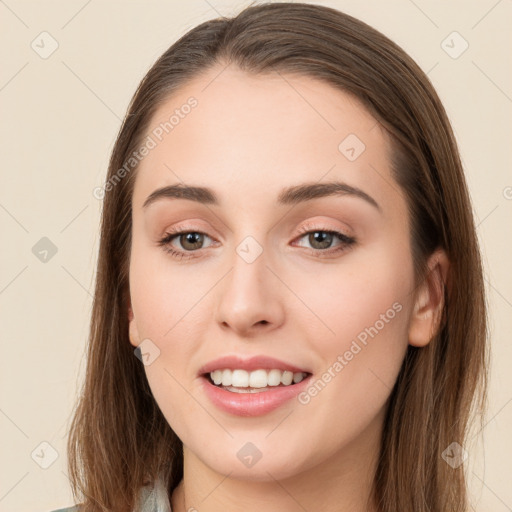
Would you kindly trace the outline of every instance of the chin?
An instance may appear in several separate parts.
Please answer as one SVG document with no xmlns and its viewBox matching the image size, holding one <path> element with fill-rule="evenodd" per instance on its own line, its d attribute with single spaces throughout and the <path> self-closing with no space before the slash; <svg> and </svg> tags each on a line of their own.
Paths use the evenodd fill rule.
<svg viewBox="0 0 512 512">
<path fill-rule="evenodd" d="M 190 450 L 195 452 L 194 456 L 200 460 L 213 471 L 239 480 L 264 482 L 288 479 L 321 463 L 322 454 L 305 452 L 304 446 L 308 446 L 307 439 L 300 443 L 290 443 L 283 445 L 282 438 L 276 443 L 271 442 L 270 439 L 265 440 L 266 432 L 260 436 L 242 435 L 223 443 L 215 443 L 215 449 L 211 446 L 200 446 L 193 450 L 188 446 Z M 248 441 L 252 438 L 261 440 Z"/>
</svg>

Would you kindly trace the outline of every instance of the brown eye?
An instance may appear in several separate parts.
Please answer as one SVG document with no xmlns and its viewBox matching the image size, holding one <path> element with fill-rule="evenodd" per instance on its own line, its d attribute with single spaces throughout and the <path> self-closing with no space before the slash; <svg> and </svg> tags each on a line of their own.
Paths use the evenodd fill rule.
<svg viewBox="0 0 512 512">
<path fill-rule="evenodd" d="M 305 247 L 309 252 L 318 257 L 328 257 L 343 253 L 356 243 L 356 239 L 335 230 L 321 229 L 313 227 L 304 227 L 299 231 L 303 234 L 299 238 L 299 240 L 305 239 L 307 241 L 307 245 L 299 244 L 299 246 Z"/>
<path fill-rule="evenodd" d="M 308 240 L 311 246 L 315 249 L 328 249 L 331 245 L 334 239 L 334 235 L 330 232 L 322 231 L 315 231 L 308 234 Z"/>
<path fill-rule="evenodd" d="M 183 249 L 192 251 L 198 249 L 202 248 L 202 244 L 204 243 L 204 234 L 196 232 L 190 232 L 183 234 L 179 235 L 179 239 L 181 246 Z"/>
<path fill-rule="evenodd" d="M 211 240 L 209 236 L 204 233 L 196 231 L 183 229 L 179 229 L 177 230 L 171 230 L 171 232 L 166 233 L 165 237 L 158 241 L 158 245 L 171 255 L 180 259 L 191 257 L 195 257 L 195 253 L 204 248 L 205 237 Z M 177 245 L 175 242 L 177 240 Z"/>
</svg>

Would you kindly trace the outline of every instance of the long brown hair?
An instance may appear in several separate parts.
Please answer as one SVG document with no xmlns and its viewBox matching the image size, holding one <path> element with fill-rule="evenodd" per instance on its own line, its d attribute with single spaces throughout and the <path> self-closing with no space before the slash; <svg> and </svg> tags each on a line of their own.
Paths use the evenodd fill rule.
<svg viewBox="0 0 512 512">
<path fill-rule="evenodd" d="M 445 110 L 427 76 L 400 47 L 367 24 L 332 8 L 302 3 L 271 3 L 250 6 L 232 18 L 219 18 L 202 23 L 184 35 L 159 58 L 140 83 L 119 132 L 110 160 L 102 212 L 101 235 L 85 379 L 72 424 L 68 444 L 69 473 L 75 499 L 82 502 L 84 511 L 128 512 L 134 505 L 138 488 L 162 475 L 170 494 L 183 476 L 182 444 L 162 414 L 152 395 L 141 363 L 134 355 L 128 336 L 128 269 L 132 231 L 131 203 L 136 167 L 126 170 L 126 163 L 140 145 L 153 113 L 174 91 L 215 65 L 235 65 L 249 73 L 262 74 L 277 71 L 316 78 L 357 97 L 388 132 L 393 144 L 392 164 L 394 177 L 406 195 L 412 227 L 410 232 L 417 284 L 425 278 L 425 259 L 439 246 L 446 250 L 450 263 L 442 325 L 425 348 L 409 346 L 399 375 L 390 396 L 371 500 L 380 512 L 460 512 L 468 510 L 465 467 L 452 468 L 441 455 L 455 441 L 464 448 L 474 413 L 482 421 L 486 403 L 488 355 L 486 307 L 481 262 L 469 195 L 456 142 Z"/>
</svg>

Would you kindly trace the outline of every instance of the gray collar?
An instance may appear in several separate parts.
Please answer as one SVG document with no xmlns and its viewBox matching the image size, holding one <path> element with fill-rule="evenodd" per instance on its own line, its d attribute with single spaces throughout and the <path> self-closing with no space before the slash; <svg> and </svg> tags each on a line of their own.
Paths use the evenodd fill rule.
<svg viewBox="0 0 512 512">
<path fill-rule="evenodd" d="M 166 487 L 161 479 L 159 478 L 152 484 L 142 487 L 139 492 L 135 508 L 134 508 L 133 512 L 171 512 L 171 508 L 168 493 Z"/>
</svg>

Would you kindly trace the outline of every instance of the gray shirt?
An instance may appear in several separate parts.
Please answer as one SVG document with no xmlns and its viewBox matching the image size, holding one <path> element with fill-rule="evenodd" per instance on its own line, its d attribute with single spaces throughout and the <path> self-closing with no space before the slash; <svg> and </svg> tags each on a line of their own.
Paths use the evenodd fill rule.
<svg viewBox="0 0 512 512">
<path fill-rule="evenodd" d="M 166 488 L 162 481 L 159 478 L 154 485 L 149 485 L 141 488 L 139 492 L 136 505 L 134 508 L 133 512 L 172 512 L 168 495 Z M 52 511 L 54 512 L 80 512 L 80 507 L 76 504 L 75 506 L 57 510 Z"/>
</svg>

